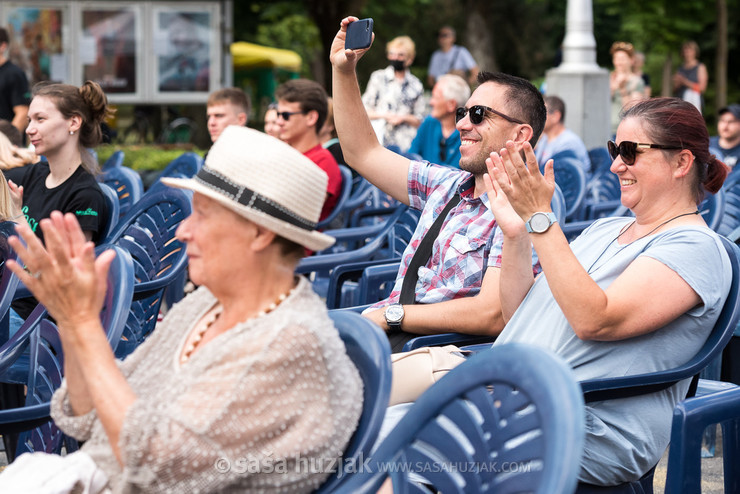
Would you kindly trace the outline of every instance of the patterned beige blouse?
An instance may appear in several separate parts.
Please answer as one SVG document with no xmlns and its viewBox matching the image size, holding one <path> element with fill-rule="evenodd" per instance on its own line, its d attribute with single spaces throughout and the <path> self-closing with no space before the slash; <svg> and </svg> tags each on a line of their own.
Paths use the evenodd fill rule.
<svg viewBox="0 0 740 494">
<path fill-rule="evenodd" d="M 84 416 L 72 416 L 64 385 L 52 399 L 52 415 L 62 431 L 86 443 L 82 448 L 108 476 L 112 492 L 309 492 L 319 487 L 342 452 L 357 425 L 362 408 L 362 382 L 320 300 L 303 277 L 297 287 L 275 311 L 240 324 L 200 348 L 182 365 L 178 362 L 186 336 L 196 323 L 217 301 L 203 286 L 172 309 L 147 341 L 119 365 L 138 398 L 126 413 L 119 444 L 126 465 L 121 469 L 94 410 Z"/>
</svg>

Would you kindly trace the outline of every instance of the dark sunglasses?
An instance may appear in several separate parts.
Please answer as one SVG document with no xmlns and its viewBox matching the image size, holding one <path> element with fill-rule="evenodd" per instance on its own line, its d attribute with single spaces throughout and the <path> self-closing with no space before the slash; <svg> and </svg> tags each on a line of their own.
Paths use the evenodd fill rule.
<svg viewBox="0 0 740 494">
<path fill-rule="evenodd" d="M 284 111 L 282 112 L 277 112 L 278 117 L 284 119 L 282 120 L 288 121 L 292 115 L 299 114 L 304 114 L 307 112 L 303 111 L 298 111 L 292 112 Z"/>
<path fill-rule="evenodd" d="M 683 149 L 680 147 L 663 145 L 657 144 L 639 143 L 628 141 L 623 141 L 618 145 L 613 141 L 608 141 L 607 144 L 608 151 L 613 161 L 620 155 L 625 165 L 630 166 L 634 164 L 637 154 L 637 148 L 648 148 L 670 150 L 676 150 Z"/>
<path fill-rule="evenodd" d="M 479 125 L 483 120 L 487 111 L 499 116 L 510 122 L 518 124 L 525 124 L 521 121 L 508 116 L 489 107 L 481 105 L 475 105 L 469 108 L 461 107 L 456 109 L 455 119 L 456 123 L 462 119 L 468 114 L 472 124 Z"/>
</svg>

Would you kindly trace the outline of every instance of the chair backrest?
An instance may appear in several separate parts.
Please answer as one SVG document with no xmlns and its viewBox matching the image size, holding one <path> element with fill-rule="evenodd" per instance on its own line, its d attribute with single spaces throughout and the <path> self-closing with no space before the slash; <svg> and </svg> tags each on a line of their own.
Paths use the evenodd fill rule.
<svg viewBox="0 0 740 494">
<path fill-rule="evenodd" d="M 727 236 L 737 228 L 740 227 L 740 172 L 734 172 L 725 182 L 723 186 L 724 196 L 724 213 L 722 216 L 721 223 L 716 231 L 720 234 Z"/>
<path fill-rule="evenodd" d="M 735 387 L 730 389 L 686 400 L 678 404 L 674 410 L 673 417 L 665 489 L 665 494 L 698 494 L 702 493 L 701 476 L 701 455 L 702 441 L 705 429 L 718 423 L 722 424 L 724 477 L 724 492 L 731 493 L 740 492 L 740 472 L 737 467 L 740 462 L 740 387 Z"/>
<path fill-rule="evenodd" d="M 588 151 L 589 158 L 592 166 L 591 171 L 595 174 L 604 171 L 608 172 L 613 161 L 610 156 L 607 148 L 602 146 L 603 147 L 596 147 Z"/>
<path fill-rule="evenodd" d="M 586 189 L 586 176 L 577 159 L 559 153 L 553 157 L 555 181 L 563 193 L 566 205 L 566 210 L 565 214 L 566 220 L 573 220 L 580 219 L 581 212 L 585 197 Z"/>
<path fill-rule="evenodd" d="M 369 456 L 381 427 L 390 396 L 391 380 L 390 346 L 384 332 L 376 325 L 359 314 L 351 312 L 330 311 L 329 313 L 345 345 L 347 353 L 357 369 L 363 382 L 363 411 L 356 430 L 343 454 L 342 465 L 345 466 L 353 462 L 355 467 Z M 318 493 L 326 493 L 334 491 L 344 478 L 339 476 L 343 473 L 341 468 L 319 488 Z"/>
<path fill-rule="evenodd" d="M 0 264 L 0 304 L 0 334 L 0 343 L 7 341 L 8 337 L 8 320 L 6 316 L 11 303 L 13 299 L 19 281 L 17 277 L 6 267 L 5 262 L 9 259 L 17 260 L 17 256 L 15 252 L 10 246 L 8 242 L 9 237 L 15 235 L 15 223 L 10 221 L 0 222 Z"/>
<path fill-rule="evenodd" d="M 640 395 L 663 390 L 684 379 L 692 378 L 697 379 L 699 372 L 720 355 L 732 336 L 740 320 L 740 248 L 725 238 L 720 237 L 729 257 L 732 270 L 732 280 L 728 296 L 717 320 L 705 343 L 693 358 L 684 364 L 673 369 L 646 374 L 612 378 L 594 379 L 581 382 L 586 402 L 600 401 L 607 399 L 615 399 Z"/>
<path fill-rule="evenodd" d="M 551 202 L 551 209 L 555 214 L 561 224 L 565 223 L 566 219 L 566 208 L 565 199 L 562 191 L 556 182 L 555 188 Z"/>
<path fill-rule="evenodd" d="M 108 215 L 106 221 L 106 226 L 99 238 L 103 239 L 107 238 L 116 226 L 120 217 L 120 204 L 117 192 L 109 185 L 105 183 L 99 183 L 99 187 L 105 196 L 108 208 Z"/>
<path fill-rule="evenodd" d="M 125 249 L 114 245 L 101 245 L 96 248 L 96 255 L 108 249 L 115 250 L 116 256 L 110 266 L 107 279 L 107 287 L 101 317 L 101 323 L 106 332 L 111 348 L 115 352 L 130 312 L 134 289 L 134 266 L 132 257 Z"/>
<path fill-rule="evenodd" d="M 99 176 L 98 180 L 108 185 L 115 190 L 118 195 L 120 210 L 120 215 L 123 216 L 137 203 L 143 194 L 143 183 L 138 173 L 131 169 L 123 166 L 107 169 Z"/>
<path fill-rule="evenodd" d="M 186 152 L 176 158 L 169 163 L 161 173 L 160 177 L 166 177 L 183 176 L 189 178 L 197 174 L 202 167 L 204 162 L 202 157 L 196 153 L 192 152 Z"/>
<path fill-rule="evenodd" d="M 346 203 L 350 196 L 352 188 L 352 174 L 349 168 L 343 165 L 339 165 L 340 173 L 341 171 L 342 185 L 340 195 L 333 209 L 329 215 L 317 224 L 317 229 L 323 229 L 328 227 L 344 209 Z"/>
<path fill-rule="evenodd" d="M 105 243 L 116 244 L 129 252 L 133 260 L 135 277 L 134 295 L 127 323 L 124 329 L 123 336 L 117 348 L 116 355 L 120 358 L 125 357 L 148 336 L 155 327 L 164 291 L 167 287 L 181 277 L 187 266 L 185 246 L 175 238 L 175 232 L 181 221 L 191 214 L 191 194 L 181 189 L 164 189 L 154 194 L 146 194 L 119 223 Z"/>
<path fill-rule="evenodd" d="M 104 172 L 112 168 L 123 166 L 125 155 L 122 150 L 118 150 L 113 152 L 109 158 L 104 162 L 100 169 Z"/>
<path fill-rule="evenodd" d="M 584 404 L 571 369 L 560 358 L 542 348 L 521 344 L 506 344 L 478 353 L 454 369 L 425 392 L 410 408 L 408 412 L 377 448 L 366 469 L 350 477 L 340 486 L 343 492 L 375 492 L 389 473 L 398 492 L 413 488 L 408 473 L 413 472 L 436 491 L 448 493 L 536 493 L 573 492 L 580 466 L 585 431 Z"/>
<path fill-rule="evenodd" d="M 716 194 L 707 193 L 705 198 L 699 206 L 698 208 L 708 227 L 715 231 L 718 231 L 724 216 L 725 202 L 725 193 L 723 189 L 720 189 Z"/>
</svg>

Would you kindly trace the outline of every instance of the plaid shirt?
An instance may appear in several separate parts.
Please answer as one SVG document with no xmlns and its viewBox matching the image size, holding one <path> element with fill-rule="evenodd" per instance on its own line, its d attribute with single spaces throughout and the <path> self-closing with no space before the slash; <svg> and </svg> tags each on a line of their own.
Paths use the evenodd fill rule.
<svg viewBox="0 0 740 494">
<path fill-rule="evenodd" d="M 415 290 L 417 303 L 430 304 L 467 296 L 473 296 L 479 293 L 486 267 L 501 268 L 503 234 L 497 226 L 489 207 L 487 193 L 473 199 L 475 180 L 471 173 L 413 160 L 409 167 L 408 188 L 411 208 L 422 210 L 418 225 L 409 244 L 403 254 L 398 276 L 389 298 L 371 306 L 376 308 L 398 303 L 402 282 L 414 253 L 421 240 L 450 199 L 459 191 L 462 200 L 450 211 L 432 248 L 432 254 L 425 266 L 419 268 L 419 276 Z M 533 250 L 533 270 L 536 274 L 540 270 Z"/>
</svg>

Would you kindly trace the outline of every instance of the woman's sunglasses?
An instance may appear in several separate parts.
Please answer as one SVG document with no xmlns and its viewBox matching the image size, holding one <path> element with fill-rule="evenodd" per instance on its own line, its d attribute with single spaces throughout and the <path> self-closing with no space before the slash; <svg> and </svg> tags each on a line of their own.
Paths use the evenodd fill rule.
<svg viewBox="0 0 740 494">
<path fill-rule="evenodd" d="M 468 114 L 472 124 L 477 125 L 481 124 L 487 111 L 499 116 L 510 122 L 518 124 L 525 124 L 522 121 L 515 119 L 504 114 L 489 107 L 481 105 L 475 105 L 469 108 L 461 107 L 456 109 L 455 121 L 458 122 Z"/>
<path fill-rule="evenodd" d="M 613 141 L 608 141 L 607 144 L 608 151 L 612 159 L 615 160 L 617 156 L 621 156 L 622 160 L 625 165 L 630 166 L 634 164 L 636 157 L 638 148 L 648 148 L 670 150 L 674 150 L 683 149 L 680 147 L 663 145 L 657 144 L 639 143 L 628 141 L 623 141 L 618 145 Z"/>
</svg>

